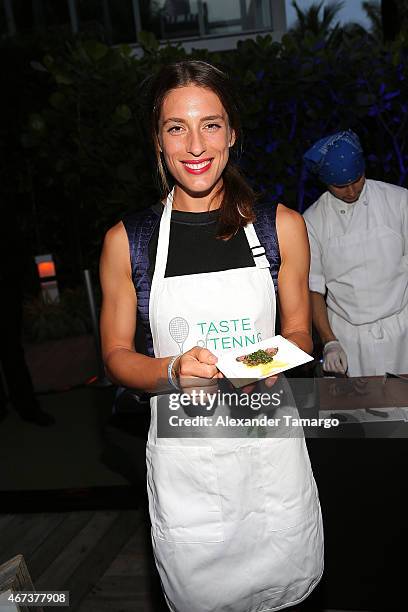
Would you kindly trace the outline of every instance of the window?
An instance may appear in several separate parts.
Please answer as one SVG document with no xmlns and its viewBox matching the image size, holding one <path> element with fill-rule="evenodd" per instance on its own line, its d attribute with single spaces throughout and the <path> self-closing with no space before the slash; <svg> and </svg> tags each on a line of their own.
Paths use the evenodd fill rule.
<svg viewBox="0 0 408 612">
<path fill-rule="evenodd" d="M 247 31 L 267 29 L 272 28 L 271 3 L 263 0 L 198 0 L 161 0 L 151 3 L 151 12 L 156 18 L 155 22 L 159 24 L 159 30 L 154 32 L 160 39 L 183 38 L 193 36 L 203 36 L 235 34 Z"/>
</svg>

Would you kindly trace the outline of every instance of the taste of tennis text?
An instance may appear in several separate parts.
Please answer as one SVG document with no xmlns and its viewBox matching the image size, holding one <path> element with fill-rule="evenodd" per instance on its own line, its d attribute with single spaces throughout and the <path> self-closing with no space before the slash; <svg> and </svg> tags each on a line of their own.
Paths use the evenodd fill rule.
<svg viewBox="0 0 408 612">
<path fill-rule="evenodd" d="M 199 335 L 205 338 L 207 348 L 216 350 L 219 349 L 231 349 L 248 346 L 256 343 L 262 340 L 262 336 L 260 332 L 255 331 L 249 317 L 216 321 L 204 321 L 196 323 L 199 329 Z"/>
</svg>

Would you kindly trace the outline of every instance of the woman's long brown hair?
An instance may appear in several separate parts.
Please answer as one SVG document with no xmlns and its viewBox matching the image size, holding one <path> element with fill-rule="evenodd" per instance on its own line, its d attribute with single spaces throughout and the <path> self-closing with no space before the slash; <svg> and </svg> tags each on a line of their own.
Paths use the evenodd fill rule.
<svg viewBox="0 0 408 612">
<path fill-rule="evenodd" d="M 241 128 L 238 107 L 230 80 L 226 74 L 214 66 L 202 61 L 186 60 L 164 66 L 152 80 L 149 87 L 147 105 L 150 112 L 150 135 L 153 145 L 158 167 L 158 175 L 163 198 L 167 196 L 171 189 L 169 182 L 172 178 L 165 166 L 160 151 L 158 136 L 160 115 L 164 100 L 169 91 L 183 86 L 194 85 L 211 90 L 218 96 L 227 114 L 230 128 L 235 132 L 235 142 L 234 147 L 239 147 L 241 140 Z M 239 229 L 255 219 L 254 209 L 255 193 L 243 177 L 235 164 L 229 159 L 223 172 L 222 195 L 218 224 L 217 237 L 227 239 L 236 233 Z"/>
</svg>

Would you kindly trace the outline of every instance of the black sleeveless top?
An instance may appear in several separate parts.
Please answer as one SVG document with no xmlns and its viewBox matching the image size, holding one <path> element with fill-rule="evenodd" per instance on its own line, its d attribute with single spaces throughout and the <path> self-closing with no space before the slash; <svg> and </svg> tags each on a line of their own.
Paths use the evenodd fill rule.
<svg viewBox="0 0 408 612">
<path fill-rule="evenodd" d="M 255 265 L 243 227 L 229 240 L 216 239 L 216 234 L 219 210 L 215 210 L 207 212 L 189 212 L 172 210 L 168 255 L 165 277 L 169 277 L 221 271 L 244 267 L 250 267 Z M 159 226 L 157 225 L 149 243 L 149 275 L 152 280 L 155 264 L 159 230 Z M 162 205 L 158 204 L 154 207 L 159 211 Z"/>
<path fill-rule="evenodd" d="M 216 239 L 216 233 L 219 210 L 201 213 L 173 211 L 171 221 L 167 264 L 165 273 L 166 277 L 214 272 L 245 267 L 256 266 L 243 228 L 228 240 Z M 150 288 L 154 272 L 159 230 L 159 224 L 163 209 L 163 204 L 159 203 L 149 208 L 129 213 L 122 219 L 128 237 L 133 281 L 138 298 L 135 345 L 138 352 L 153 356 L 153 345 L 149 320 Z M 276 292 L 280 261 L 279 247 L 276 229 L 276 205 L 266 202 L 255 205 L 256 218 L 254 225 L 260 244 L 263 246 L 270 265 L 270 272 Z"/>
<path fill-rule="evenodd" d="M 189 212 L 172 210 L 169 245 L 165 277 L 169 277 L 221 271 L 238 268 L 255 266 L 254 262 L 244 229 L 242 228 L 232 237 L 228 240 L 217 239 L 216 234 L 219 210 L 215 210 L 207 212 Z M 158 223 L 149 241 L 148 251 L 149 255 L 149 262 L 148 275 L 152 281 L 155 265 L 159 231 Z M 137 319 L 135 342 L 137 351 L 146 354 L 147 346 L 144 328 Z M 151 207 L 159 213 L 163 205 L 159 203 Z"/>
</svg>

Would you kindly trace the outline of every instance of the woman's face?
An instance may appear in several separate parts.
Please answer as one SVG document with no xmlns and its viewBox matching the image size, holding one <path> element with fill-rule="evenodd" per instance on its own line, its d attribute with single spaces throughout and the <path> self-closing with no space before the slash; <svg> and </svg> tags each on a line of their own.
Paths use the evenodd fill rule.
<svg viewBox="0 0 408 612">
<path fill-rule="evenodd" d="M 211 194 L 215 188 L 227 163 L 229 155 L 229 147 L 235 142 L 235 136 L 229 125 L 227 114 L 218 96 L 211 90 L 194 85 L 190 85 L 171 90 L 164 99 L 160 115 L 158 141 L 168 169 L 179 186 L 192 197 L 204 197 Z"/>
</svg>

